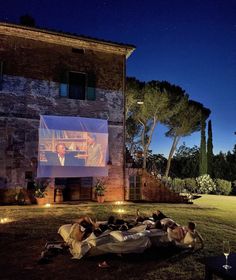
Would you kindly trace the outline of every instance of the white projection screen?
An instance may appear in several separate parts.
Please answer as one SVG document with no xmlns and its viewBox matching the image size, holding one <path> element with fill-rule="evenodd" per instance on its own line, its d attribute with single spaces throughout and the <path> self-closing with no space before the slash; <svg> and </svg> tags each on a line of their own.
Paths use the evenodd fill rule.
<svg viewBox="0 0 236 280">
<path fill-rule="evenodd" d="M 53 116 L 40 115 L 39 137 L 37 177 L 83 177 L 104 176 L 108 176 L 108 169 L 107 165 L 108 155 L 108 124 L 107 120 L 77 117 Z"/>
</svg>

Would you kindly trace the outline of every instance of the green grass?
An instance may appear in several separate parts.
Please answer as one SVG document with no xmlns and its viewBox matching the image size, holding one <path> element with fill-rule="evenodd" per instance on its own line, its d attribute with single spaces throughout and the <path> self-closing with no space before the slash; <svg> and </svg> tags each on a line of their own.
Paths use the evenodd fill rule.
<svg viewBox="0 0 236 280">
<path fill-rule="evenodd" d="M 222 241 L 227 238 L 231 243 L 232 251 L 236 252 L 236 197 L 204 195 L 192 204 L 172 204 L 142 203 L 119 206 L 112 204 L 102 204 L 92 203 L 81 205 L 58 205 L 48 208 L 33 206 L 10 206 L 0 207 L 0 218 L 8 217 L 12 219 L 12 223 L 0 224 L 0 271 L 3 279 L 52 279 L 52 274 L 54 279 L 149 279 L 204 279 L 204 267 L 200 261 L 204 256 L 219 255 L 222 251 Z M 134 217 L 138 208 L 145 215 L 150 215 L 154 210 L 159 209 L 179 223 L 184 224 L 191 220 L 197 222 L 197 228 L 206 240 L 204 249 L 194 254 L 183 255 L 164 251 L 157 248 L 151 251 L 138 255 L 125 256 L 121 258 L 109 255 L 79 260 L 72 260 L 69 254 L 56 256 L 52 263 L 45 265 L 38 265 L 37 261 L 47 239 L 59 238 L 56 233 L 60 225 L 71 222 L 82 215 L 86 214 L 103 221 L 111 214 L 127 219 Z M 105 259 L 111 264 L 111 269 L 102 270 L 97 267 L 98 262 Z M 125 213 L 121 215 L 116 212 L 120 208 L 124 209 Z"/>
</svg>

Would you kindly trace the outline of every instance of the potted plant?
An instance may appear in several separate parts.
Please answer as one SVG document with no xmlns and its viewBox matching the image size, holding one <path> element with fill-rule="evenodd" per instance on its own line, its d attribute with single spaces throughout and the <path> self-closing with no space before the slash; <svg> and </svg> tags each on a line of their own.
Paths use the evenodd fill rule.
<svg viewBox="0 0 236 280">
<path fill-rule="evenodd" d="M 45 188 L 44 184 L 43 184 L 39 181 L 35 181 L 34 184 L 35 189 L 34 194 L 34 196 L 38 205 L 43 205 L 47 203 L 46 197 L 47 193 L 45 192 Z"/>
<path fill-rule="evenodd" d="M 96 197 L 97 195 L 97 200 L 99 203 L 103 203 L 105 199 L 105 194 L 106 188 L 104 182 L 101 180 L 97 180 L 97 182 L 94 188 L 95 189 Z"/>
</svg>

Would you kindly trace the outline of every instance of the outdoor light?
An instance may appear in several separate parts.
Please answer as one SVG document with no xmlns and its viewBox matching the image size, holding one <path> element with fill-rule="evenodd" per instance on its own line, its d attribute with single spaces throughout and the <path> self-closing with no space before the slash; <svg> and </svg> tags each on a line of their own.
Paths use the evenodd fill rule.
<svg viewBox="0 0 236 280">
<path fill-rule="evenodd" d="M 140 100 L 136 102 L 138 103 L 137 104 L 141 105 L 145 103 L 141 100 Z"/>
<path fill-rule="evenodd" d="M 115 204 L 119 205 L 123 204 L 123 201 L 116 201 Z"/>
<path fill-rule="evenodd" d="M 117 212 L 121 214 L 125 212 L 125 210 L 123 209 L 118 209 Z"/>
<path fill-rule="evenodd" d="M 46 203 L 45 206 L 46 207 L 48 208 L 52 206 L 51 205 L 50 203 Z"/>
<path fill-rule="evenodd" d="M 1 225 L 2 224 L 10 222 L 10 219 L 9 218 L 1 218 L 0 221 Z"/>
</svg>

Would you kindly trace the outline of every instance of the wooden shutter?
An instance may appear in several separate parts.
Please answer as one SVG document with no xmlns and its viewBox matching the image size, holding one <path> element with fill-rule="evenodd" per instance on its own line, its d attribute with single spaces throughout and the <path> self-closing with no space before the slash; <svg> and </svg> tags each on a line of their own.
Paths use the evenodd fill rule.
<svg viewBox="0 0 236 280">
<path fill-rule="evenodd" d="M 96 77 L 94 73 L 90 73 L 88 74 L 87 89 L 87 100 L 96 100 Z"/>
<path fill-rule="evenodd" d="M 60 84 L 59 95 L 62 97 L 67 97 L 68 95 L 68 73 L 69 72 L 65 71 L 61 74 L 60 80 Z"/>
</svg>

